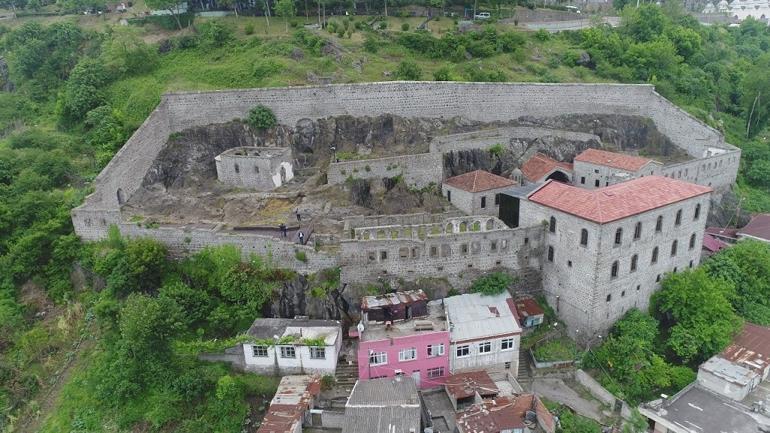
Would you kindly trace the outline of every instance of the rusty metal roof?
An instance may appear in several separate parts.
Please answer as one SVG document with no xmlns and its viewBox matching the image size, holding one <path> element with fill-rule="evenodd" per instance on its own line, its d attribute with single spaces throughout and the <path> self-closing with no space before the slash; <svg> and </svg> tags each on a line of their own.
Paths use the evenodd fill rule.
<svg viewBox="0 0 770 433">
<path fill-rule="evenodd" d="M 458 428 L 461 433 L 494 433 L 528 427 L 525 422 L 527 410 L 536 412 L 538 424 L 547 432 L 552 432 L 556 429 L 553 417 L 535 394 L 521 394 L 516 396 L 506 397 L 498 397 L 491 400 L 487 400 L 480 404 L 474 404 L 464 411 L 457 413 L 456 418 Z"/>
<path fill-rule="evenodd" d="M 469 372 L 453 374 L 446 378 L 445 384 L 447 393 L 458 399 L 468 398 L 474 396 L 477 391 L 482 396 L 498 395 L 499 389 L 486 371 L 472 371 Z"/>
<path fill-rule="evenodd" d="M 764 371 L 770 364 L 770 328 L 757 325 L 750 323 L 746 323 L 742 331 L 722 353 L 722 357 L 734 363 L 739 364 L 756 371 Z"/>
<path fill-rule="evenodd" d="M 296 424 L 300 423 L 306 410 L 310 409 L 314 397 L 320 394 L 320 375 L 311 376 L 284 376 L 281 380 L 275 395 L 259 428 L 256 433 L 291 433 L 295 431 Z"/>
<path fill-rule="evenodd" d="M 534 299 L 530 298 L 523 298 L 515 300 L 515 303 L 517 311 L 520 316 L 525 318 L 531 316 L 535 316 L 544 315 L 544 311 L 537 303 Z"/>
<path fill-rule="evenodd" d="M 367 296 L 363 297 L 361 306 L 362 310 L 367 310 L 376 308 L 380 308 L 392 305 L 405 304 L 411 304 L 415 302 L 428 300 L 427 294 L 421 289 L 397 292 L 380 295 Z"/>
</svg>

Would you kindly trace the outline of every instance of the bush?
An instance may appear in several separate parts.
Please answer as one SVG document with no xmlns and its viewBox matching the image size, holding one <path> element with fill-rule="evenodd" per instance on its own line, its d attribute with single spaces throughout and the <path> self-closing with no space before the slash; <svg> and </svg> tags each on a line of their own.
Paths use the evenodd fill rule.
<svg viewBox="0 0 770 433">
<path fill-rule="evenodd" d="M 395 78 L 403 80 L 416 81 L 421 79 L 422 72 L 418 65 L 414 61 L 410 60 L 406 60 L 401 62 L 395 72 Z"/>
<path fill-rule="evenodd" d="M 401 30 L 406 32 L 407 31 L 408 31 L 410 27 L 409 23 L 405 22 L 401 25 Z"/>
<path fill-rule="evenodd" d="M 321 389 L 325 391 L 332 389 L 336 383 L 336 378 L 332 375 L 324 375 L 321 379 Z"/>
<path fill-rule="evenodd" d="M 221 47 L 233 40 L 233 33 L 231 29 L 218 21 L 210 21 L 201 26 L 201 39 L 204 45 L 211 47 Z"/>
<path fill-rule="evenodd" d="M 485 295 L 496 295 L 507 291 L 509 287 L 515 280 L 515 278 L 503 272 L 495 272 L 481 277 L 476 280 L 469 290 L 474 293 L 481 293 Z"/>
<path fill-rule="evenodd" d="M 297 250 L 295 253 L 295 258 L 299 261 L 306 263 L 308 261 L 307 256 L 305 251 Z"/>
<path fill-rule="evenodd" d="M 433 74 L 434 81 L 452 81 L 451 73 L 448 67 L 441 67 L 440 69 L 436 70 Z"/>
<path fill-rule="evenodd" d="M 251 35 L 254 33 L 255 29 L 254 25 L 252 24 L 246 24 L 244 28 L 244 33 L 247 35 Z"/>
<path fill-rule="evenodd" d="M 250 110 L 247 122 L 251 127 L 257 130 L 262 130 L 272 128 L 277 124 L 277 120 L 271 109 L 263 105 L 259 105 Z"/>
<path fill-rule="evenodd" d="M 386 21 L 381 21 L 378 26 L 380 30 L 384 30 L 386 29 L 388 24 L 387 23 Z"/>
</svg>

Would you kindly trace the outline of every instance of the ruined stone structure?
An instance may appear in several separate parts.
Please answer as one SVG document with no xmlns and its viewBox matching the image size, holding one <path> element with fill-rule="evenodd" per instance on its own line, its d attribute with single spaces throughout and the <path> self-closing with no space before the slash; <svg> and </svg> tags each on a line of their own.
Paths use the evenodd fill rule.
<svg viewBox="0 0 770 433">
<path fill-rule="evenodd" d="M 474 272 L 500 268 L 518 272 L 520 276 L 537 275 L 543 265 L 543 278 L 552 303 L 556 300 L 553 289 L 573 278 L 586 278 L 584 287 L 594 284 L 598 292 L 578 298 L 575 303 L 589 302 L 570 313 L 564 300 L 558 304 L 561 313 L 574 316 L 577 326 L 598 331 L 633 303 L 627 291 L 641 288 L 635 304 L 641 308 L 655 286 L 649 277 L 690 264 L 685 253 L 670 259 L 661 242 L 660 262 L 654 270 L 634 275 L 633 280 L 604 281 L 602 270 L 613 256 L 626 268 L 630 259 L 602 241 L 601 248 L 573 259 L 571 269 L 561 257 L 557 265 L 547 261 L 547 246 L 559 247 L 558 255 L 583 251 L 573 245 L 555 243 L 553 239 L 571 239 L 581 225 L 588 225 L 593 234 L 604 239 L 618 222 L 603 224 L 587 222 L 568 213 L 558 214 L 560 234 L 556 238 L 541 225 L 551 214 L 541 206 L 527 206 L 524 199 L 515 229 L 493 216 L 446 214 L 352 216 L 344 221 L 342 232 L 312 234 L 332 247 L 319 249 L 219 223 L 192 220 L 183 224 L 145 224 L 129 221 L 121 209 L 144 186 L 143 181 L 154 174 L 156 159 L 169 145 L 169 135 L 193 128 L 245 118 L 249 110 L 259 103 L 270 108 L 279 120 L 278 131 L 295 131 L 297 140 L 277 140 L 270 145 L 291 149 L 292 154 L 281 156 L 281 163 L 264 170 L 275 187 L 276 166 L 285 168 L 287 181 L 295 167 L 285 167 L 283 162 L 309 161 L 324 174 L 329 185 L 344 184 L 349 178 L 364 179 L 400 178 L 411 187 L 439 186 L 446 177 L 465 173 L 474 161 L 463 160 L 468 154 L 489 159 L 491 147 L 503 142 L 528 158 L 539 150 L 533 141 L 559 144 L 549 156 L 567 162 L 584 149 L 602 146 L 602 137 L 610 137 L 617 132 L 594 126 L 613 116 L 625 116 L 665 140 L 665 145 L 686 156 L 660 167 L 660 175 L 713 188 L 715 198 L 735 181 L 741 151 L 725 142 L 721 134 L 665 100 L 650 85 L 389 82 L 377 83 L 165 94 L 157 107 L 94 181 L 94 192 L 71 215 L 76 232 L 84 241 L 105 239 L 113 224 L 126 236 L 149 236 L 165 242 L 174 254 L 185 254 L 210 245 L 235 243 L 247 258 L 252 253 L 269 257 L 273 264 L 307 274 L 340 265 L 343 283 L 363 283 L 379 278 L 415 280 L 420 277 L 447 278 L 452 283 L 467 287 Z M 360 118 L 386 115 L 417 119 L 425 125 L 445 125 L 450 119 L 468 133 L 445 135 L 439 127 L 427 128 L 430 135 L 412 154 L 380 153 L 376 159 L 328 162 L 331 155 L 303 145 L 315 124 L 340 115 L 353 124 Z M 709 201 L 705 195 L 689 200 L 701 202 L 701 222 L 686 221 L 666 241 L 678 236 L 683 253 L 693 232 L 699 245 Z M 249 187 L 264 188 L 235 175 L 235 152 L 219 149 L 218 175 L 228 183 Z M 620 303 L 605 305 L 600 297 L 611 294 Z M 661 209 L 667 221 L 676 210 L 673 205 Z M 597 308 L 587 324 L 582 322 L 587 308 Z M 360 137 L 365 143 L 377 142 L 377 137 Z M 462 164 L 446 168 L 448 159 Z M 653 210 L 638 217 L 644 219 L 656 214 Z M 633 133 L 624 143 L 638 142 Z M 245 174 L 244 166 L 239 166 L 237 175 Z M 541 284 L 535 277 L 532 287 Z"/>
<path fill-rule="evenodd" d="M 215 158 L 217 177 L 223 183 L 240 187 L 257 189 L 267 191 L 282 185 L 294 177 L 290 148 L 266 147 L 237 147 L 225 151 Z"/>
</svg>

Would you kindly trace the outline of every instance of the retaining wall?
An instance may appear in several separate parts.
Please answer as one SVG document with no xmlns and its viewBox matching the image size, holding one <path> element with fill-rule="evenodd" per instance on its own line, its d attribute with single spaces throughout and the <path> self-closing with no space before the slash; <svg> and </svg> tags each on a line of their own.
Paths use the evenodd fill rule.
<svg viewBox="0 0 770 433">
<path fill-rule="evenodd" d="M 586 372 L 581 369 L 575 370 L 575 377 L 576 381 L 586 388 L 592 396 L 614 410 L 620 405 L 620 415 L 626 419 L 630 419 L 631 415 L 631 407 L 625 402 L 617 398 Z"/>
<path fill-rule="evenodd" d="M 391 178 L 401 175 L 407 185 L 423 188 L 431 183 L 438 184 L 443 178 L 442 154 L 432 153 L 415 154 L 374 159 L 337 162 L 330 163 L 327 172 L 327 183 L 332 184 L 344 183 L 348 177 L 366 179 L 379 179 L 387 177 Z"/>
</svg>

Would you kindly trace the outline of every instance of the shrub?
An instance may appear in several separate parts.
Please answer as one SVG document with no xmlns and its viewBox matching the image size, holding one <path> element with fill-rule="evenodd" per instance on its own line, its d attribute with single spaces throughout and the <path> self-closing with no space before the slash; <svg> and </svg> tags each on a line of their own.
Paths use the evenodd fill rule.
<svg viewBox="0 0 770 433">
<path fill-rule="evenodd" d="M 536 32 L 535 31 L 534 37 L 538 40 L 544 42 L 550 40 L 551 35 L 545 30 L 541 29 Z"/>
<path fill-rule="evenodd" d="M 299 261 L 306 263 L 308 260 L 305 251 L 303 251 L 297 250 L 295 253 L 295 258 Z"/>
<path fill-rule="evenodd" d="M 202 25 L 201 38 L 204 44 L 210 47 L 221 47 L 233 40 L 233 31 L 218 21 L 212 21 Z"/>
<path fill-rule="evenodd" d="M 252 24 L 247 24 L 244 28 L 244 33 L 247 35 L 251 35 L 254 33 L 255 29 L 254 25 Z"/>
<path fill-rule="evenodd" d="M 408 31 L 410 27 L 409 23 L 405 22 L 401 25 L 401 30 L 406 32 L 407 31 Z"/>
<path fill-rule="evenodd" d="M 336 383 L 336 378 L 332 375 L 324 375 L 321 379 L 321 389 L 325 391 L 328 390 L 332 389 Z"/>
<path fill-rule="evenodd" d="M 434 81 L 452 81 L 452 79 L 450 71 L 448 67 L 442 67 L 434 72 L 433 75 Z"/>
<path fill-rule="evenodd" d="M 387 22 L 385 21 L 381 21 L 379 24 L 379 29 L 381 30 L 385 30 L 387 27 Z"/>
<path fill-rule="evenodd" d="M 395 77 L 398 79 L 415 81 L 420 80 L 422 73 L 419 67 L 414 61 L 410 60 L 406 60 L 401 62 L 395 72 Z"/>
<path fill-rule="evenodd" d="M 474 293 L 480 293 L 486 295 L 496 295 L 505 292 L 508 288 L 515 280 L 512 276 L 502 272 L 495 272 L 481 277 L 476 280 L 469 290 Z"/>
<path fill-rule="evenodd" d="M 497 157 L 501 157 L 504 151 L 504 146 L 500 143 L 496 143 L 498 144 L 495 144 L 489 148 L 489 153 L 493 156 Z"/>
<path fill-rule="evenodd" d="M 277 124 L 277 120 L 271 109 L 263 105 L 259 105 L 250 110 L 247 122 L 252 128 L 259 130 L 269 129 Z"/>
</svg>

